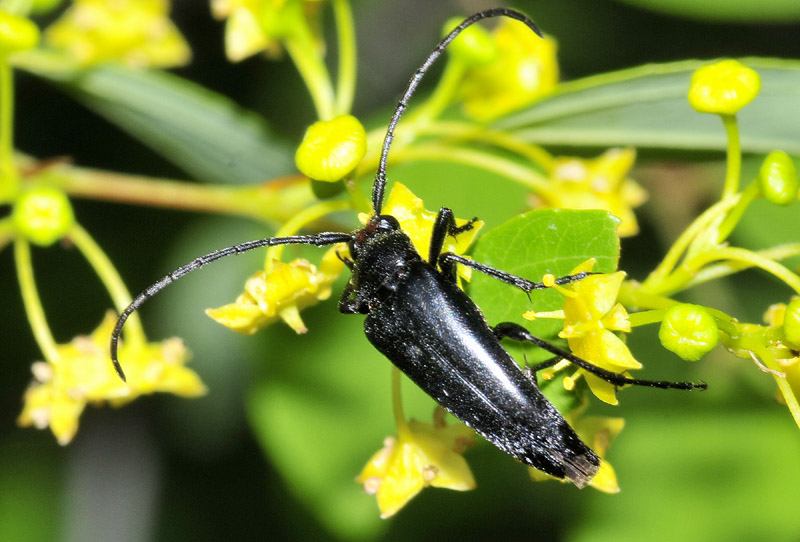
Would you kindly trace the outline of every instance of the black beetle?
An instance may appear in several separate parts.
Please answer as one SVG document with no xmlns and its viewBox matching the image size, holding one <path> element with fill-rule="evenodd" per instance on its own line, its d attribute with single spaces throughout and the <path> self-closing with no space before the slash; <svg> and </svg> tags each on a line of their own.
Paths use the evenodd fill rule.
<svg viewBox="0 0 800 542">
<path fill-rule="evenodd" d="M 347 241 L 352 259 L 344 261 L 353 273 L 338 304 L 342 314 L 366 314 L 365 331 L 370 342 L 439 404 L 499 448 L 526 464 L 582 487 L 596 474 L 601 460 L 580 438 L 539 390 L 533 375 L 535 371 L 564 359 L 616 385 L 634 384 L 679 389 L 706 388 L 704 383 L 654 381 L 634 379 L 602 369 L 536 337 L 517 324 L 504 322 L 491 328 L 476 305 L 456 284 L 456 264 L 463 264 L 528 292 L 546 286 L 490 267 L 454 254 L 442 252 L 445 237 L 470 230 L 475 219 L 458 228 L 450 208 L 442 208 L 436 217 L 427 262 L 417 252 L 394 216 L 381 214 L 385 186 L 387 158 L 397 124 L 422 76 L 452 40 L 470 25 L 484 18 L 506 16 L 523 22 L 541 37 L 539 28 L 524 15 L 511 9 L 497 8 L 476 13 L 454 28 L 434 49 L 412 77 L 388 125 L 372 195 L 373 216 L 364 227 L 352 233 L 329 232 L 255 240 L 212 252 L 179 268 L 145 290 L 120 314 L 111 338 L 111 358 L 120 377 L 126 379 L 117 357 L 118 339 L 126 319 L 149 298 L 175 280 L 218 259 L 265 246 L 289 244 L 331 245 Z M 531 342 L 557 356 L 552 360 L 523 371 L 500 344 L 502 337 Z M 585 278 L 585 273 L 558 278 L 559 285 Z"/>
</svg>

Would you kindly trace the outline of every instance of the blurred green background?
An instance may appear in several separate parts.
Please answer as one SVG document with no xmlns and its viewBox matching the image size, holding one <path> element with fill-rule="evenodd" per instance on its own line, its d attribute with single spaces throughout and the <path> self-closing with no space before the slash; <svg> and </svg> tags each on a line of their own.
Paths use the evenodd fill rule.
<svg viewBox="0 0 800 542">
<path fill-rule="evenodd" d="M 142 314 L 152 340 L 177 335 L 185 338 L 194 354 L 194 365 L 211 389 L 207 398 L 191 401 L 168 397 L 148 397 L 122 409 L 87 408 L 76 441 L 62 449 L 48 432 L 15 427 L 32 360 L 41 359 L 24 317 L 9 249 L 0 253 L 0 327 L 5 347 L 0 412 L 0 541 L 369 540 L 745 540 L 800 541 L 800 433 L 786 409 L 773 401 L 774 382 L 748 362 L 718 351 L 692 368 L 656 348 L 655 329 L 633 335 L 632 350 L 649 366 L 648 377 L 707 380 L 709 392 L 688 394 L 641 389 L 624 391 L 620 407 L 593 406 L 592 413 L 626 417 L 626 427 L 610 452 L 623 492 L 612 496 L 555 483 L 531 484 L 523 467 L 484 444 L 467 453 L 479 486 L 468 494 L 427 489 L 393 520 L 379 521 L 372 497 L 337 481 L 352 479 L 392 427 L 389 393 L 389 363 L 373 352 L 362 335 L 360 318 L 339 316 L 332 301 L 303 315 L 312 333 L 302 338 L 280 325 L 249 339 L 235 335 L 211 322 L 201 310 L 232 300 L 261 255 L 243 257 L 208 269 L 154 300 Z M 748 11 L 753 2 L 691 2 L 682 13 L 674 2 L 668 13 L 641 9 L 657 1 L 563 0 L 556 2 L 515 2 L 559 41 L 561 70 L 565 79 L 652 62 L 724 56 L 800 57 L 797 2 L 761 1 L 759 13 Z M 114 260 L 132 290 L 138 290 L 197 254 L 270 233 L 248 221 L 77 200 L 76 215 Z M 410 75 L 437 40 L 442 20 L 497 4 L 483 1 L 448 2 L 355 0 L 354 5 L 359 42 L 359 77 L 355 113 L 372 119 L 385 117 Z M 135 173 L 183 178 L 187 175 L 37 78 L 20 76 L 18 81 L 17 146 L 38 157 L 70 156 L 77 164 Z M 251 59 L 233 66 L 222 57 L 222 25 L 210 18 L 206 1 L 174 1 L 174 18 L 193 46 L 195 62 L 179 73 L 262 113 L 287 141 L 296 142 L 314 117 L 310 103 L 292 64 Z M 651 268 L 671 238 L 709 201 L 722 180 L 721 155 L 644 154 L 634 176 L 653 192 L 641 214 L 643 233 L 622 243 L 622 266 L 636 278 Z M 37 280 L 56 338 L 61 342 L 96 327 L 108 303 L 89 267 L 69 249 L 34 252 Z M 519 208 L 520 189 L 449 165 L 421 164 L 396 169 L 391 173 L 425 198 L 427 209 L 448 203 L 460 217 L 478 215 L 494 224 Z M 765 304 L 786 300 L 788 293 L 762 274 L 748 273 L 697 294 L 744 320 L 759 322 Z M 795 204 L 782 214 L 762 205 L 741 227 L 736 239 L 755 249 L 796 237 L 799 210 Z M 363 440 L 362 455 L 343 455 L 332 462 L 316 460 L 345 452 L 336 439 Z M 340 407 L 321 412 L 314 400 L 333 383 L 337 394 L 325 400 Z M 411 413 L 426 416 L 431 405 L 417 396 Z M 365 407 L 383 399 L 386 407 L 375 412 Z M 509 195 L 503 202 L 486 194 Z"/>
</svg>

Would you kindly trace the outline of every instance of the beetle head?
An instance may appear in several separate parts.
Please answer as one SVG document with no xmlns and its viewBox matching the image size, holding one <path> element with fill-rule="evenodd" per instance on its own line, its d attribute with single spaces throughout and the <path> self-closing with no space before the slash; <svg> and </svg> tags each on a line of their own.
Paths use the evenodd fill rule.
<svg viewBox="0 0 800 542">
<path fill-rule="evenodd" d="M 401 230 L 400 224 L 396 218 L 390 215 L 380 214 L 378 215 L 373 215 L 365 226 L 361 229 L 355 232 L 349 246 L 350 252 L 352 257 L 357 259 L 364 243 L 374 238 L 383 236 L 389 233 Z"/>
</svg>

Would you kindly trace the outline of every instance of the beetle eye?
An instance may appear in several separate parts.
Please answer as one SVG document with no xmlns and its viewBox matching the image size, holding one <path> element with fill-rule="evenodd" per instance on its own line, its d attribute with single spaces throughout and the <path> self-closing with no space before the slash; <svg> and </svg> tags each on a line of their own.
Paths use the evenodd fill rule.
<svg viewBox="0 0 800 542">
<path fill-rule="evenodd" d="M 400 229 L 400 225 L 396 218 L 390 215 L 380 215 L 375 218 L 374 226 L 376 230 L 395 231 Z"/>
</svg>

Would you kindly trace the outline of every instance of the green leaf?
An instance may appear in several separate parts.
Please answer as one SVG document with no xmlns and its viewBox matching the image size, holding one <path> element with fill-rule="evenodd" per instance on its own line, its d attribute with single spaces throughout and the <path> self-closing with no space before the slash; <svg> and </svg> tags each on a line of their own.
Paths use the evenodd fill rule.
<svg viewBox="0 0 800 542">
<path fill-rule="evenodd" d="M 225 97 L 175 75 L 155 70 L 134 70 L 115 65 L 106 65 L 81 70 L 60 65 L 54 67 L 47 57 L 25 57 L 29 62 L 22 63 L 22 67 L 59 85 L 87 106 L 199 180 L 222 183 L 251 183 L 294 172 L 293 148 L 272 134 L 264 119 L 252 112 L 244 110 Z"/>
<path fill-rule="evenodd" d="M 800 19 L 800 4 L 795 0 L 763 0 L 756 2 L 749 0 L 705 0 L 701 2 L 694 0 L 621 0 L 624 2 L 638 7 L 668 14 L 708 20 L 727 21 L 739 21 L 751 24 L 758 22 L 773 22 L 786 23 L 790 21 Z"/>
<path fill-rule="evenodd" d="M 525 109 L 498 120 L 493 127 L 502 130 L 508 130 L 525 141 L 541 144 L 608 147 L 616 145 L 687 150 L 724 150 L 727 144 L 721 121 L 714 115 L 696 113 L 687 102 L 687 94 L 692 73 L 708 61 L 684 61 L 674 63 L 649 65 L 590 77 L 563 84 L 557 93 Z M 766 153 L 777 148 L 795 156 L 800 154 L 800 139 L 796 128 L 800 125 L 800 61 L 746 57 L 740 61 L 759 72 L 762 84 L 760 95 L 739 113 L 742 149 L 746 152 Z"/>
<path fill-rule="evenodd" d="M 553 209 L 532 211 L 512 219 L 482 236 L 472 256 L 476 260 L 496 268 L 537 282 L 548 272 L 558 277 L 567 275 L 579 264 L 590 258 L 597 259 L 594 272 L 613 272 L 616 268 L 619 252 L 619 241 L 616 231 L 618 220 L 607 212 L 597 210 L 587 211 Z M 558 343 L 557 334 L 563 326 L 563 321 L 554 319 L 538 319 L 532 322 L 521 317 L 528 310 L 542 311 L 561 310 L 564 296 L 551 288 L 532 292 L 529 301 L 525 293 L 507 284 L 474 271 L 469 287 L 470 296 L 477 303 L 492 326 L 502 322 L 514 322 L 523 325 L 539 338 Z M 527 345 L 504 340 L 504 346 L 518 360 L 526 359 L 532 363 L 550 358 L 551 354 Z M 547 386 L 546 394 L 561 411 L 569 410 L 575 394 L 564 394 L 561 386 Z"/>
</svg>

